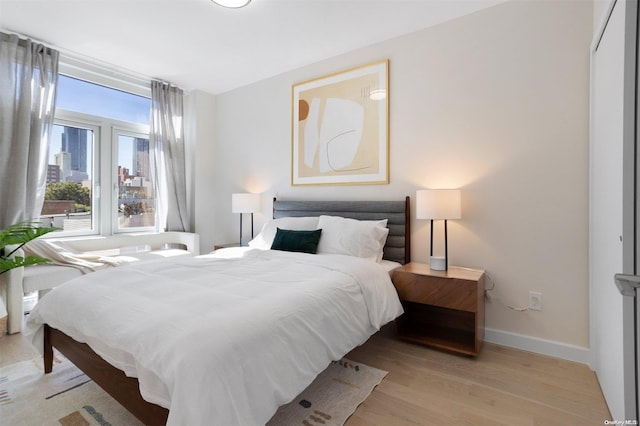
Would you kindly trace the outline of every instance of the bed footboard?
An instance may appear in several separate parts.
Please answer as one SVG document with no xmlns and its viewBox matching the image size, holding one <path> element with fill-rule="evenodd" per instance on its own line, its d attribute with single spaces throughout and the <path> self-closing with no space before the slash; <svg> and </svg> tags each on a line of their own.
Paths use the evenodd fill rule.
<svg viewBox="0 0 640 426">
<path fill-rule="evenodd" d="M 169 411 L 165 408 L 145 401 L 140 394 L 138 379 L 131 377 L 127 377 L 125 373 L 105 361 L 86 344 L 80 343 L 58 330 L 45 325 L 44 346 L 44 363 L 45 373 L 51 372 L 53 363 L 53 346 L 58 350 L 97 384 L 146 425 L 166 425 Z"/>
</svg>

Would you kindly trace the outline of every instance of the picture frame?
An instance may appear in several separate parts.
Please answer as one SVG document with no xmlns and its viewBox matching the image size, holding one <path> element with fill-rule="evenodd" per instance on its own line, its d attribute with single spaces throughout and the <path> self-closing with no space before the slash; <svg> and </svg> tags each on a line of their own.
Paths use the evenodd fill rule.
<svg viewBox="0 0 640 426">
<path fill-rule="evenodd" d="M 292 85 L 292 186 L 311 185 L 389 184 L 389 108 L 388 59 L 387 59 Z"/>
</svg>

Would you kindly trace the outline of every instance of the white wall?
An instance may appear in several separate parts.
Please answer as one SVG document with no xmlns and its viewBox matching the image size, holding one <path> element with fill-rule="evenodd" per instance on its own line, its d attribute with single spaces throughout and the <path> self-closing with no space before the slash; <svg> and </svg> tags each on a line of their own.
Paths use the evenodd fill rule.
<svg viewBox="0 0 640 426">
<path fill-rule="evenodd" d="M 593 0 L 593 30 L 595 35 L 598 30 L 602 27 L 603 21 L 605 19 L 605 15 L 608 9 L 609 4 L 614 0 Z"/>
<path fill-rule="evenodd" d="M 185 124 L 185 139 L 193 142 L 187 155 L 195 168 L 190 175 L 189 180 L 194 179 L 193 192 L 193 199 L 190 205 L 193 209 L 194 231 L 200 233 L 200 252 L 204 254 L 212 250 L 211 238 L 213 234 L 214 217 L 213 213 L 216 205 L 216 198 L 213 191 L 214 183 L 214 160 L 215 156 L 214 133 L 213 117 L 215 109 L 215 97 L 203 91 L 193 91 L 188 96 L 185 108 L 190 121 Z"/>
<path fill-rule="evenodd" d="M 206 251 L 215 243 L 237 242 L 238 216 L 231 213 L 231 192 L 264 192 L 262 214 L 256 216 L 257 228 L 271 215 L 271 198 L 356 199 L 401 199 L 421 188 L 460 187 L 463 191 L 463 220 L 449 222 L 449 252 L 451 264 L 486 269 L 495 283 L 491 302 L 487 304 L 486 327 L 583 348 L 588 347 L 588 127 L 589 49 L 593 23 L 591 2 L 518 1 L 505 3 L 407 36 L 393 39 L 217 96 L 213 110 L 214 132 L 213 147 L 197 153 L 197 228 Z M 390 185 L 291 187 L 290 182 L 291 154 L 291 84 L 385 58 L 390 59 Z M 428 222 L 413 220 L 413 261 L 428 260 Z M 515 312 L 505 305 L 525 306 L 530 289 L 544 293 L 544 311 Z"/>
</svg>

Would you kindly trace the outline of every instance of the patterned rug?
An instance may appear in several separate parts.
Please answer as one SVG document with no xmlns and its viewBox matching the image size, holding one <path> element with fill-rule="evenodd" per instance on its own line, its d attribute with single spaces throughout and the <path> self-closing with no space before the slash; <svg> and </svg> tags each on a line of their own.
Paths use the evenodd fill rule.
<svg viewBox="0 0 640 426">
<path fill-rule="evenodd" d="M 43 375 L 42 358 L 25 361 L 0 368 L 0 425 L 51 425 L 74 426 L 142 425 L 139 421 L 65 358 L 56 353 L 52 374 Z M 383 379 L 387 372 L 343 359 L 331 364 L 311 385 L 289 404 L 282 406 L 269 422 L 267 426 L 284 426 L 288 425 L 319 426 L 342 425 Z"/>
<path fill-rule="evenodd" d="M 297 397 L 290 403 L 280 407 L 267 426 L 295 425 L 312 426 L 342 426 L 348 418 L 382 380 L 389 373 L 363 364 L 358 364 L 344 358 L 342 360 L 333 362 Z"/>
</svg>

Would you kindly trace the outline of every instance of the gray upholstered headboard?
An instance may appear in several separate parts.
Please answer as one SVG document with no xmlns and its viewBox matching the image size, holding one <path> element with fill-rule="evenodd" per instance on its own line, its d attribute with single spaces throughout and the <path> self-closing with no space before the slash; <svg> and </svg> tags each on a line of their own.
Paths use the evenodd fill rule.
<svg viewBox="0 0 640 426">
<path fill-rule="evenodd" d="M 403 201 L 317 201 L 313 200 L 295 201 L 281 201 L 273 198 L 273 218 L 329 215 L 364 220 L 375 220 L 388 219 L 389 234 L 385 245 L 383 258 L 403 264 L 410 262 L 410 199 L 408 195 Z"/>
</svg>

